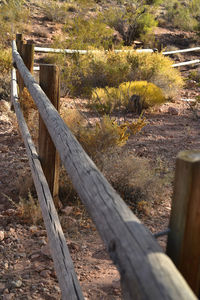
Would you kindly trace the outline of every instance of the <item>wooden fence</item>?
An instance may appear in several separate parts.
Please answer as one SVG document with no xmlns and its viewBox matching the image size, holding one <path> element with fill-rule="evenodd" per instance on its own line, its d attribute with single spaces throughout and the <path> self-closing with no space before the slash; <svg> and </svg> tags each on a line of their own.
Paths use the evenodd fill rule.
<svg viewBox="0 0 200 300">
<path fill-rule="evenodd" d="M 80 198 L 85 205 L 97 229 L 105 244 L 113 262 L 117 267 L 120 274 L 122 292 L 124 300 L 141 299 L 187 299 L 197 299 L 184 279 L 168 256 L 164 254 L 157 242 L 151 234 L 131 211 L 105 178 L 85 152 L 62 119 L 59 114 L 37 82 L 35 80 L 26 66 L 16 47 L 16 42 L 13 41 L 12 49 L 14 65 L 18 73 L 17 77 L 22 79 L 26 87 L 34 100 L 39 112 L 64 165 Z M 41 166 L 40 159 L 36 151 L 19 105 L 17 90 L 16 73 L 15 69 L 12 70 L 12 100 L 26 148 L 38 197 L 40 203 L 48 237 L 50 248 L 54 262 L 56 272 L 62 293 L 62 299 L 83 299 L 80 286 L 75 273 L 73 265 L 59 220 L 48 185 Z M 177 257 L 180 249 L 177 248 Z M 184 223 L 187 228 L 187 221 Z M 190 203 L 187 197 L 187 203 Z"/>
</svg>

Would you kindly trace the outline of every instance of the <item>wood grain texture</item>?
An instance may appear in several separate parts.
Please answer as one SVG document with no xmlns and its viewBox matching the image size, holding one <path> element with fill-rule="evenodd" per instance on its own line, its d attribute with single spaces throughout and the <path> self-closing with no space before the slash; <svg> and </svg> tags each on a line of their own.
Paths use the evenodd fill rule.
<svg viewBox="0 0 200 300">
<path fill-rule="evenodd" d="M 39 158 L 34 145 L 31 138 L 28 128 L 25 121 L 18 101 L 17 88 L 16 73 L 14 69 L 12 71 L 12 99 L 15 110 L 17 117 L 20 130 L 23 138 L 27 153 L 32 173 L 33 178 L 41 208 L 44 221 L 47 232 L 50 249 L 54 261 L 54 265 L 62 293 L 62 299 L 69 300 L 77 300 L 84 299 L 82 294 L 81 289 L 74 270 L 73 264 L 59 220 L 52 198 L 46 179 L 43 173 Z"/>
<path fill-rule="evenodd" d="M 23 43 L 21 46 L 21 50 L 22 56 L 24 63 L 30 72 L 31 73 L 33 73 L 34 55 L 34 44 L 32 43 L 26 43 L 28 44 Z"/>
<path fill-rule="evenodd" d="M 23 35 L 21 34 L 16 34 L 16 43 L 17 49 L 20 55 L 22 56 L 22 51 L 23 41 L 24 43 L 23 39 Z M 17 70 L 17 79 L 19 90 L 19 97 L 21 94 L 24 86 L 23 81 L 23 80 L 19 72 Z"/>
<path fill-rule="evenodd" d="M 145 228 L 120 197 L 100 172 L 75 138 L 57 112 L 42 90 L 28 71 L 16 50 L 15 43 L 13 41 L 13 57 L 19 71 L 24 79 L 25 83 L 31 94 L 47 127 L 67 171 L 72 180 L 73 184 L 81 199 L 86 206 L 98 230 L 108 249 L 110 256 L 120 273 L 123 296 L 125 300 L 142 299 L 197 299 L 170 259 L 163 253 L 160 247 L 150 233 Z"/>
<path fill-rule="evenodd" d="M 62 205 L 59 199 L 59 169 L 60 161 L 59 156 L 57 151 L 46 127 L 40 115 L 39 120 L 39 137 L 38 141 L 39 149 L 39 155 L 44 174 L 47 180 L 56 208 L 61 208 Z M 59 71 L 57 66 L 48 64 L 46 65 L 40 65 L 40 70 L 39 81 L 40 85 L 47 96 L 58 112 L 59 112 L 60 108 L 60 86 Z"/>
<path fill-rule="evenodd" d="M 167 252 L 177 267 L 181 272 L 197 296 L 200 296 L 200 151 L 183 151 L 178 154 L 176 165 L 176 171 L 174 191 L 172 206 L 172 210 L 170 222 L 170 233 L 168 237 Z"/>
</svg>

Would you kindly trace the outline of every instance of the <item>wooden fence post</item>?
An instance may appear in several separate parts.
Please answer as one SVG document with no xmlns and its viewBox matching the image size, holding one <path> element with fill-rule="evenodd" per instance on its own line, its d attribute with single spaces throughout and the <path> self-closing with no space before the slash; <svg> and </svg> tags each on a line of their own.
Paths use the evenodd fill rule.
<svg viewBox="0 0 200 300">
<path fill-rule="evenodd" d="M 34 57 L 34 45 L 32 41 L 27 41 L 27 44 L 25 44 L 23 43 L 21 47 L 22 47 L 21 52 L 24 63 L 30 72 L 31 73 L 33 73 Z"/>
<path fill-rule="evenodd" d="M 59 192 L 59 166 L 60 160 L 58 154 L 46 127 L 41 117 L 39 117 L 39 153 L 41 164 L 49 186 L 56 208 L 61 208 L 61 203 L 58 196 Z M 57 66 L 48 64 L 49 65 L 40 65 L 40 73 L 39 77 L 40 85 L 43 90 L 49 99 L 58 111 L 59 113 L 60 107 L 60 95 L 59 70 Z"/>
<path fill-rule="evenodd" d="M 168 238 L 167 253 L 185 278 L 197 296 L 200 296 L 200 151 L 183 151 L 178 154 L 176 165 L 176 170 L 174 192 L 170 224 L 170 232 Z"/>
<path fill-rule="evenodd" d="M 30 72 L 31 73 L 33 73 L 34 57 L 34 45 L 31 41 L 27 43 L 25 43 L 22 41 L 20 45 L 20 54 L 24 62 L 24 63 Z M 21 96 L 21 94 L 24 88 L 24 83 L 22 79 L 19 82 L 19 96 Z"/>
<path fill-rule="evenodd" d="M 22 57 L 22 46 L 24 42 L 23 39 L 23 35 L 21 33 L 19 34 L 20 33 L 16 34 L 16 41 L 17 49 L 21 57 Z M 18 71 L 17 72 L 17 79 L 19 90 L 19 96 L 21 95 L 23 88 L 23 80 Z"/>
<path fill-rule="evenodd" d="M 34 57 L 34 45 L 32 41 L 28 41 L 27 43 L 23 41 L 23 35 L 21 34 L 16 34 L 16 42 L 18 51 L 30 73 L 33 73 Z M 24 83 L 23 80 L 20 75 L 19 73 L 17 76 L 17 78 L 19 89 L 19 96 L 21 96 L 24 87 Z"/>
<path fill-rule="evenodd" d="M 17 49 L 19 53 L 20 55 L 21 53 L 21 44 L 23 40 L 23 35 L 21 33 L 17 33 L 19 34 L 16 34 L 16 41 Z"/>
</svg>

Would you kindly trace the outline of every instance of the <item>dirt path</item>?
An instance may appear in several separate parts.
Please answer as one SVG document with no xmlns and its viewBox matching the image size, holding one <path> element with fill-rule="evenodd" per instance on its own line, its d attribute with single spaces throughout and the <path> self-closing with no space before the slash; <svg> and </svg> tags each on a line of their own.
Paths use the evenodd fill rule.
<svg viewBox="0 0 200 300">
<path fill-rule="evenodd" d="M 8 199 L 8 197 L 17 202 L 19 194 L 23 195 L 30 183 L 30 172 L 24 147 L 16 126 L 15 115 L 9 110 L 6 102 L 0 101 L 0 139 L 1 145 L 0 156 L 0 187 L 1 191 L 0 200 L 0 294 L 1 299 L 60 299 L 60 291 L 55 274 L 52 261 L 48 250 L 46 233 L 43 225 L 37 226 L 31 226 L 23 223 L 18 216 L 15 208 Z M 152 161 L 163 164 L 163 173 L 173 175 L 176 155 L 180 150 L 200 148 L 200 141 L 199 118 L 200 112 L 197 106 L 194 112 L 189 105 L 180 99 L 185 98 L 194 98 L 199 92 L 199 87 L 191 81 L 175 102 L 161 106 L 158 110 L 151 113 L 146 113 L 148 124 L 141 133 L 130 139 L 126 147 L 138 156 L 148 158 Z M 93 227 L 87 229 L 75 216 L 77 212 L 73 212 L 69 215 L 62 215 L 62 222 L 77 274 L 84 292 L 85 299 L 121 299 L 119 276 L 117 271 L 109 259 L 102 243 Z M 38 7 L 34 4 L 34 13 L 32 17 L 32 31 L 27 38 L 32 38 L 37 45 L 50 45 L 54 33 L 60 30 L 59 26 L 55 27 L 54 22 L 47 22 Z M 173 187 L 169 186 L 168 195 L 160 200 L 159 204 L 152 208 L 148 216 L 143 216 L 142 220 L 153 233 L 167 228 L 170 214 L 170 195 Z M 172 35 L 172 30 L 164 30 L 157 31 L 157 35 L 164 43 L 173 45 L 178 35 L 182 38 L 181 33 L 176 32 Z M 161 246 L 165 247 L 166 237 L 159 240 Z M 190 35 L 188 39 L 190 43 Z M 130 115 L 130 119 L 134 116 Z"/>
</svg>

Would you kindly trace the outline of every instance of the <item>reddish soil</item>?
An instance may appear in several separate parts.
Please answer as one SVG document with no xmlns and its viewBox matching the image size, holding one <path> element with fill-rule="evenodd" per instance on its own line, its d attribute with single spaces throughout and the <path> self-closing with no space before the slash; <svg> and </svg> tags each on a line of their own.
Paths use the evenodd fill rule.
<svg viewBox="0 0 200 300">
<path fill-rule="evenodd" d="M 30 185 L 30 172 L 24 146 L 16 125 L 15 115 L 9 109 L 6 101 L 0 101 L 0 136 L 1 146 L 0 153 L 1 157 L 0 162 L 0 231 L 4 236 L 0 234 L 0 291 L 1 299 L 7 300 L 12 299 L 60 299 L 60 291 L 53 267 L 53 263 L 48 250 L 46 232 L 43 225 L 33 226 L 24 223 L 17 215 L 15 207 L 8 198 L 18 202 L 19 195 L 27 194 L 26 187 Z M 145 114 L 149 124 L 141 132 L 130 139 L 126 146 L 135 155 L 148 158 L 154 163 L 161 163 L 163 172 L 173 177 L 176 156 L 180 150 L 200 149 L 200 133 L 199 128 L 200 112 L 198 104 L 194 107 L 180 99 L 187 98 L 195 98 L 199 93 L 199 87 L 194 81 L 190 80 L 175 102 L 165 104 L 158 109 Z M 77 219 L 75 207 L 70 214 L 61 216 L 63 227 L 78 277 L 82 287 L 85 299 L 121 299 L 120 285 L 118 272 L 109 259 L 101 240 L 89 221 L 86 227 L 83 221 L 88 218 L 84 211 Z M 152 233 L 167 229 L 170 215 L 172 185 L 169 185 L 166 197 L 157 204 L 153 206 L 147 215 L 142 214 L 142 220 Z M 54 31 L 59 31 L 59 26 L 55 27 L 54 23 L 45 21 L 40 11 L 36 8 L 32 17 L 32 32 L 27 38 L 33 39 L 35 44 L 46 45 L 51 43 Z M 190 46 L 194 39 L 191 34 L 162 28 L 157 30 L 156 34 L 164 45 L 174 45 L 182 48 Z M 166 237 L 158 239 L 161 245 L 165 249 Z M 188 60 L 189 54 L 176 58 L 178 60 Z M 46 35 L 42 37 L 37 33 L 45 31 Z M 127 118 L 131 119 L 136 116 L 130 114 Z M 190 57 L 199 57 L 194 52 Z M 182 74 L 187 76 L 189 68 Z M 176 41 L 179 36 L 179 43 Z M 200 72 L 197 66 L 196 71 Z"/>
</svg>

